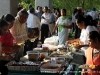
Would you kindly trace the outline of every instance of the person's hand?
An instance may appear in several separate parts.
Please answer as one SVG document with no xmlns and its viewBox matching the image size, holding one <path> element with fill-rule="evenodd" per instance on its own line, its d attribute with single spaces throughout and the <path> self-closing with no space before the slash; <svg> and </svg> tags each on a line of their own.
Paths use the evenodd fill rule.
<svg viewBox="0 0 100 75">
<path fill-rule="evenodd" d="M 55 33 L 54 30 L 51 34 L 52 35 L 56 34 Z"/>
<path fill-rule="evenodd" d="M 66 41 L 67 44 L 71 44 L 71 41 L 67 40 L 69 41 Z"/>
<path fill-rule="evenodd" d="M 65 42 L 68 44 L 71 44 L 76 41 L 73 40 L 69 40 Z"/>
<path fill-rule="evenodd" d="M 35 35 L 35 31 L 32 31 L 28 33 L 28 37 L 30 38 L 34 38 L 35 37 L 34 33 Z"/>
</svg>

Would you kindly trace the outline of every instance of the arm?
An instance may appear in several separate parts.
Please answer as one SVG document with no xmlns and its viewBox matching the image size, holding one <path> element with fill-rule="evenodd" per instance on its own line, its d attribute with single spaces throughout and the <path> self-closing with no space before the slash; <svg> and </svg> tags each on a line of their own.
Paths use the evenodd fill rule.
<svg viewBox="0 0 100 75">
<path fill-rule="evenodd" d="M 89 45 L 82 45 L 78 44 L 80 45 L 75 47 L 75 48 L 79 49 L 83 47 L 89 47 Z"/>
<path fill-rule="evenodd" d="M 80 49 L 82 47 L 89 47 L 89 45 L 88 44 L 84 44 L 83 41 L 82 43 L 80 39 L 75 40 L 80 44 L 77 46 L 75 46 L 75 48 Z"/>
<path fill-rule="evenodd" d="M 71 43 L 75 41 L 78 41 L 79 43 L 80 39 L 78 37 L 77 39 L 69 40 L 68 39 L 67 44 Z"/>
<path fill-rule="evenodd" d="M 42 17 L 44 19 L 49 23 L 51 22 L 51 15 L 50 14 L 46 15 L 43 14 Z M 46 16 L 46 17 L 45 18 L 45 16 Z"/>
<path fill-rule="evenodd" d="M 18 23 L 15 22 L 12 28 L 10 29 L 11 33 L 13 36 L 15 40 L 15 42 L 21 43 L 26 40 L 28 39 L 28 33 L 27 35 L 26 25 L 22 27 L 22 29 L 19 27 Z M 21 30 L 23 33 L 22 35 Z"/>
<path fill-rule="evenodd" d="M 53 28 L 52 36 L 55 32 L 55 31 L 58 27 L 58 25 L 55 25 L 54 30 Z"/>
<path fill-rule="evenodd" d="M 66 28 L 71 29 L 72 27 L 72 25 L 68 25 L 70 26 L 63 26 Z"/>
<path fill-rule="evenodd" d="M 40 23 L 41 23 L 38 17 L 36 17 L 36 21 L 38 22 L 36 22 L 40 31 L 41 27 L 40 29 Z"/>
<path fill-rule="evenodd" d="M 72 27 L 72 22 L 70 20 L 66 20 L 66 22 L 67 24 L 63 26 L 66 28 L 71 29 Z"/>
<path fill-rule="evenodd" d="M 51 22 L 51 16 L 50 16 L 47 18 L 44 19 L 49 23 Z"/>
<path fill-rule="evenodd" d="M 79 45 L 82 47 L 86 47 L 90 46 L 85 44 L 83 45 Z"/>
<path fill-rule="evenodd" d="M 56 29 L 58 28 L 59 22 L 59 17 L 56 22 L 56 24 L 53 30 L 52 34 L 54 34 Z"/>
</svg>

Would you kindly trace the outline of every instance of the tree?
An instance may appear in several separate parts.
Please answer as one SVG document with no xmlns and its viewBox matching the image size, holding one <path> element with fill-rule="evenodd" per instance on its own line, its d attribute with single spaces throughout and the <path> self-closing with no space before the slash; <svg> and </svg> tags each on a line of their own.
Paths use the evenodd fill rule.
<svg viewBox="0 0 100 75">
<path fill-rule="evenodd" d="M 65 8 L 67 10 L 67 14 L 70 15 L 71 15 L 74 9 L 74 8 L 78 7 L 82 7 L 84 11 L 85 10 L 92 9 L 94 6 L 98 11 L 100 8 L 100 0 L 52 0 L 52 8 L 59 8 L 60 9 Z M 28 9 L 28 6 L 31 4 L 34 8 L 35 6 L 35 0 L 21 0 L 18 2 L 22 3 L 25 8 Z"/>
<path fill-rule="evenodd" d="M 31 5 L 34 7 L 35 7 L 35 0 L 19 0 L 19 4 L 20 2 L 22 4 L 24 8 L 28 9 L 28 6 Z"/>
<path fill-rule="evenodd" d="M 100 1 L 100 0 L 55 0 L 51 1 L 54 3 L 52 3 L 53 7 L 57 8 L 56 7 L 61 9 L 62 8 L 66 8 L 68 14 L 71 15 L 71 13 L 72 13 L 74 8 L 78 7 L 82 7 L 84 11 L 85 10 L 92 9 L 94 6 L 98 11 L 100 8 L 100 3 L 99 5 Z"/>
</svg>

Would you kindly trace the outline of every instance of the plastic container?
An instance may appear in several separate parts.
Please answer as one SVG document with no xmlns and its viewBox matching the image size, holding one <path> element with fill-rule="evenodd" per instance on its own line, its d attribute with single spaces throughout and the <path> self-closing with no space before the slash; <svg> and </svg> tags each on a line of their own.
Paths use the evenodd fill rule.
<svg viewBox="0 0 100 75">
<path fill-rule="evenodd" d="M 37 51 L 27 51 L 28 59 L 31 61 L 38 61 L 39 56 L 39 52 Z"/>
<path fill-rule="evenodd" d="M 57 73 L 61 71 L 61 64 L 57 64 L 47 63 L 45 64 L 43 64 L 40 68 L 40 72 L 44 73 L 43 72 L 54 74 L 52 73 Z M 46 75 L 47 75 L 47 74 L 46 73 Z"/>
</svg>

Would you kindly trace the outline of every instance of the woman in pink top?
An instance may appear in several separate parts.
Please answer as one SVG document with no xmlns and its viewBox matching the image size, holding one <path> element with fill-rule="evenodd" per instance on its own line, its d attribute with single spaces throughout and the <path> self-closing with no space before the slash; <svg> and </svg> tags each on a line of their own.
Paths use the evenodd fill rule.
<svg viewBox="0 0 100 75">
<path fill-rule="evenodd" d="M 0 21 L 0 25 L 3 25 L 1 26 L 6 25 L 7 25 L 7 29 L 3 29 L 3 26 L 2 28 L 4 32 L 5 30 L 5 34 L 0 36 L 0 41 L 2 45 L 2 51 L 0 52 L 2 52 L 2 56 L 0 56 L 0 71 L 2 74 L 3 75 L 8 75 L 8 70 L 6 66 L 5 66 L 8 62 L 12 60 L 14 58 L 11 56 L 7 56 L 5 55 L 4 57 L 3 53 L 4 54 L 14 53 L 14 55 L 16 51 L 17 53 L 20 48 L 20 46 L 16 45 L 13 44 L 13 41 L 14 39 L 12 35 L 9 30 L 13 25 L 13 23 L 15 19 L 12 15 L 8 14 L 4 16 L 3 16 L 1 20 L 5 21 L 1 23 Z"/>
<path fill-rule="evenodd" d="M 20 46 L 16 45 L 14 45 L 14 41 L 13 43 L 14 38 L 10 32 L 10 30 L 8 30 L 4 35 L 0 37 L 0 41 L 2 44 L 2 53 L 10 53 L 17 52 L 19 50 Z M 12 27 L 15 19 L 11 14 L 8 14 L 2 17 L 2 19 L 6 21 L 7 21 L 7 22 L 9 25 L 9 29 Z"/>
<path fill-rule="evenodd" d="M 5 33 L 6 34 L 0 37 L 0 42 L 1 42 L 3 47 L 6 46 L 7 47 L 12 47 L 13 46 L 13 42 L 14 38 L 13 37 L 9 30 Z M 9 48 L 7 49 L 9 50 L 4 49 L 3 51 L 2 49 L 2 53 L 10 53 L 8 52 L 12 53 L 12 50 Z M 5 41 L 5 39 L 6 39 L 6 40 Z"/>
</svg>

